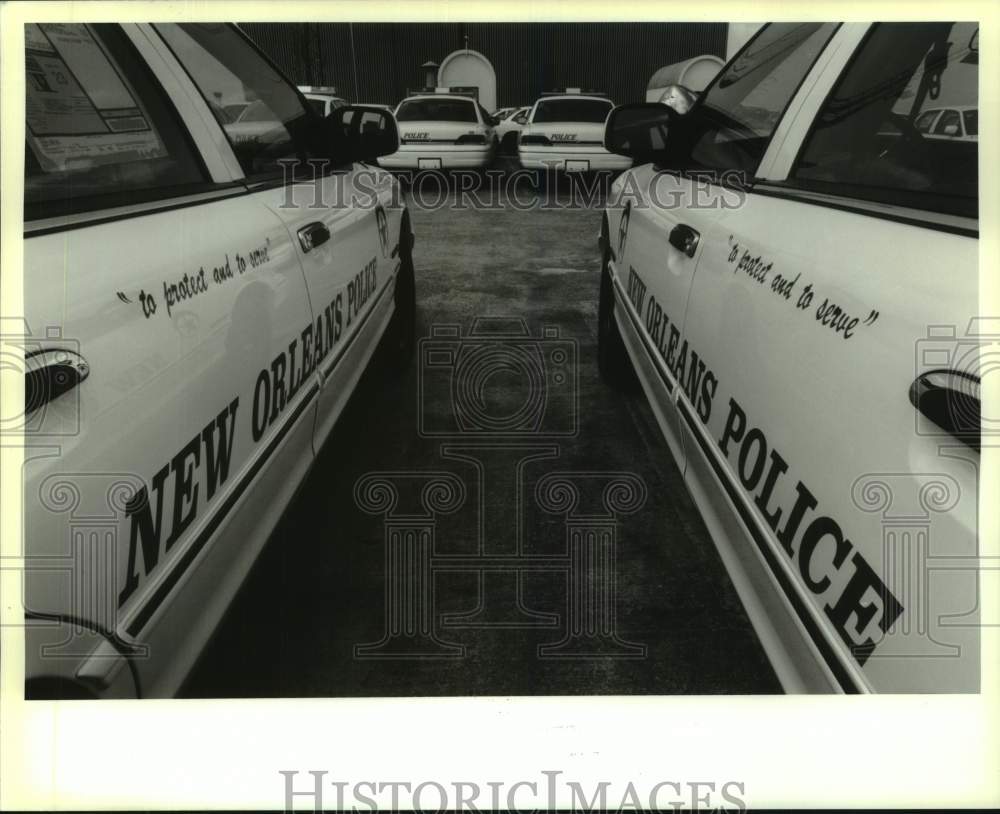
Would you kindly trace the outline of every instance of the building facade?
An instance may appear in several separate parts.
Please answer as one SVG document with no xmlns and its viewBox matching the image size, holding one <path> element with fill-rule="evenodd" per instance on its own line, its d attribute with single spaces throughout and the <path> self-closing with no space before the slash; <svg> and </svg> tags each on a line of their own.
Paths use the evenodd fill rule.
<svg viewBox="0 0 1000 814">
<path fill-rule="evenodd" d="M 727 23 L 641 23 L 240 23 L 241 27 L 296 84 L 334 86 L 349 101 L 394 104 L 404 97 L 408 89 L 424 87 L 424 73 L 420 66 L 429 60 L 439 63 L 451 52 L 467 47 L 479 51 L 492 62 L 497 74 L 497 107 L 530 104 L 544 91 L 562 87 L 578 87 L 606 92 L 617 102 L 643 101 L 649 78 L 662 66 L 707 53 L 726 58 Z"/>
</svg>

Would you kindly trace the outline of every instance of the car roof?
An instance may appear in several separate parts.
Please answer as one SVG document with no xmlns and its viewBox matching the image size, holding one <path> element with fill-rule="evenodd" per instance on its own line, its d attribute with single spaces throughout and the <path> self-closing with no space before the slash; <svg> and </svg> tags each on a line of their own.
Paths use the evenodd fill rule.
<svg viewBox="0 0 1000 814">
<path fill-rule="evenodd" d="M 409 96 L 402 100 L 399 104 L 409 101 L 431 99 L 460 99 L 475 104 L 476 100 L 472 97 L 459 94 L 445 94 L 424 94 Z"/>
<path fill-rule="evenodd" d="M 542 102 L 551 100 L 574 99 L 582 99 L 595 100 L 605 102 L 613 106 L 612 100 L 605 96 L 589 94 L 550 94 L 538 99 L 535 104 Z"/>
</svg>

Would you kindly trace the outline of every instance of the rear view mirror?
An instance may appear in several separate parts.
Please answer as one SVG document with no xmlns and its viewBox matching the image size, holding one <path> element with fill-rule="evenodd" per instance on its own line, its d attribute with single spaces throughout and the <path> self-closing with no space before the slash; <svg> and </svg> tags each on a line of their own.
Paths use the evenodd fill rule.
<svg viewBox="0 0 1000 814">
<path fill-rule="evenodd" d="M 396 152 L 399 147 L 398 128 L 393 114 L 379 107 L 367 106 L 346 106 L 333 111 L 329 116 L 342 125 L 350 160 L 367 161 Z"/>
<path fill-rule="evenodd" d="M 666 152 L 669 129 L 678 118 L 678 114 L 670 107 L 657 103 L 638 103 L 619 106 L 613 109 L 605 123 L 604 145 L 607 150 L 613 153 L 633 158 L 640 163 L 654 161 Z"/>
</svg>

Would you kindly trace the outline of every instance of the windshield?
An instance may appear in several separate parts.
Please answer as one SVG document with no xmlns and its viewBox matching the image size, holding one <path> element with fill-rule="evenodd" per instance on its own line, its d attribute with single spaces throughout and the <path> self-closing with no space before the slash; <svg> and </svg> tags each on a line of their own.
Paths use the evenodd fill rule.
<svg viewBox="0 0 1000 814">
<path fill-rule="evenodd" d="M 613 106 L 610 100 L 594 99 L 567 99 L 561 98 L 547 100 L 538 102 L 533 119 L 533 123 L 555 122 L 569 122 L 604 123 Z"/>
<path fill-rule="evenodd" d="M 396 117 L 397 121 L 444 121 L 472 123 L 478 122 L 474 104 L 471 100 L 453 99 L 418 99 L 404 101 L 397 110 Z"/>
</svg>

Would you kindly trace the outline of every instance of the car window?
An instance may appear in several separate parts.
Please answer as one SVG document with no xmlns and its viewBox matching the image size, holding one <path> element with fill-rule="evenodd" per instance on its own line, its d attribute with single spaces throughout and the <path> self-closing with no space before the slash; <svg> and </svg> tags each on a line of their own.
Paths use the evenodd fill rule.
<svg viewBox="0 0 1000 814">
<path fill-rule="evenodd" d="M 244 173 L 249 177 L 282 175 L 283 163 L 291 159 L 307 160 L 316 156 L 309 146 L 313 141 L 316 120 L 302 103 L 297 93 L 235 29 L 227 24 L 187 24 L 156 25 L 157 30 L 185 68 L 224 130 Z M 224 112 L 227 106 L 240 103 L 248 105 L 235 122 L 229 122 Z"/>
<path fill-rule="evenodd" d="M 965 131 L 967 136 L 974 137 L 978 136 L 978 109 L 972 109 L 970 110 L 966 110 L 962 113 L 965 126 Z"/>
<path fill-rule="evenodd" d="M 532 123 L 565 122 L 604 123 L 613 106 L 610 100 L 590 99 L 552 99 L 539 101 L 536 106 Z"/>
<path fill-rule="evenodd" d="M 862 199 L 973 217 L 977 214 L 978 178 L 977 140 L 940 137 L 949 123 L 958 124 L 958 108 L 977 106 L 978 54 L 974 45 L 978 24 L 971 23 L 886 23 L 875 26 L 849 64 L 818 115 L 790 176 L 793 184 Z M 933 126 L 934 133 L 925 135 L 916 124 L 930 111 L 945 108 Z"/>
<path fill-rule="evenodd" d="M 416 99 L 403 101 L 397 110 L 396 117 L 397 121 L 427 121 L 478 122 L 473 101 L 460 99 Z"/>
<path fill-rule="evenodd" d="M 808 72 L 836 29 L 836 25 L 829 23 L 782 23 L 767 26 L 728 67 L 709 88 L 695 114 L 696 134 L 691 152 L 692 161 L 699 168 L 725 171 L 736 170 L 751 175 L 756 171 L 781 116 Z"/>
<path fill-rule="evenodd" d="M 916 130 L 922 133 L 928 133 L 937 116 L 940 114 L 940 110 L 927 110 L 917 118 L 914 125 Z"/>
<path fill-rule="evenodd" d="M 274 115 L 270 108 L 261 101 L 257 99 L 246 106 L 246 107 L 237 119 L 235 123 L 245 123 L 268 122 L 273 120 Z M 322 101 L 319 106 L 322 108 Z"/>
<path fill-rule="evenodd" d="M 958 111 L 954 110 L 945 110 L 933 129 L 934 135 L 961 136 L 961 125 Z"/>
<path fill-rule="evenodd" d="M 306 97 L 307 102 L 317 115 L 322 116 L 326 116 L 325 107 L 325 100 L 313 98 L 314 97 Z"/>
<path fill-rule="evenodd" d="M 25 28 L 26 102 L 25 218 L 29 220 L 191 192 L 210 180 L 170 102 L 117 25 L 29 24 Z"/>
<path fill-rule="evenodd" d="M 525 124 L 527 121 L 528 114 L 530 110 L 529 108 L 525 108 L 517 112 L 513 117 L 513 121 L 519 124 Z"/>
</svg>

